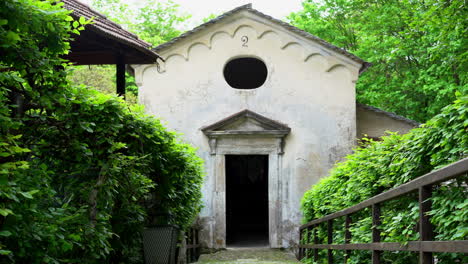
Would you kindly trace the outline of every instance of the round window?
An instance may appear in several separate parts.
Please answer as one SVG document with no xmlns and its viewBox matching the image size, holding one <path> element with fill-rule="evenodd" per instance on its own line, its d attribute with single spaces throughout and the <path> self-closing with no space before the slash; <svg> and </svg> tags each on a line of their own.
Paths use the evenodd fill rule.
<svg viewBox="0 0 468 264">
<path fill-rule="evenodd" d="M 259 87 L 265 83 L 267 76 L 267 68 L 264 62 L 258 59 L 249 57 L 245 57 L 243 58 L 238 58 L 231 60 L 225 65 L 224 70 L 224 77 L 227 83 L 232 87 L 238 89 L 254 89 Z"/>
</svg>

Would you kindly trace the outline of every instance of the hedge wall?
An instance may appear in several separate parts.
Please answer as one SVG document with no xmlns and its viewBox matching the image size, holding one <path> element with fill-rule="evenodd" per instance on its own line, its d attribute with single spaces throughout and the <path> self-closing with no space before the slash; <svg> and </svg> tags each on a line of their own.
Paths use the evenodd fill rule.
<svg viewBox="0 0 468 264">
<path fill-rule="evenodd" d="M 370 142 L 358 148 L 342 162 L 337 164 L 331 171 L 329 177 L 323 179 L 306 192 L 302 200 L 302 211 L 306 222 L 354 205 L 380 193 L 465 157 L 468 155 L 468 96 L 458 94 L 458 99 L 452 104 L 443 109 L 442 113 L 436 116 L 419 128 L 414 129 L 405 135 L 392 134 L 385 136 L 381 142 Z M 453 240 L 468 239 L 468 202 L 467 177 L 462 177 L 457 180 L 438 186 L 433 197 L 432 223 L 436 226 L 436 240 Z M 383 204 L 382 211 L 382 242 L 402 242 L 419 239 L 419 235 L 417 231 L 418 207 L 416 195 L 410 195 Z M 366 210 L 353 214 L 352 243 L 371 242 L 371 223 L 370 212 Z M 386 263 L 417 263 L 416 254 L 400 252 L 399 254 L 385 253 L 383 258 Z M 437 254 L 438 258 L 446 263 L 466 263 L 468 259 L 456 254 Z M 368 263 L 370 252 L 354 252 L 350 263 Z M 336 223 L 335 230 L 342 230 L 334 235 L 336 243 L 342 243 L 344 238 L 343 230 L 344 218 Z M 320 235 L 323 240 L 327 231 L 321 226 Z M 338 252 L 336 257 L 343 258 L 342 252 Z"/>
<path fill-rule="evenodd" d="M 67 62 L 60 58 L 69 51 L 68 41 L 83 28 L 84 20 L 73 22 L 67 11 L 54 1 L 30 0 L 7 0 L 0 3 L 0 116 L 0 263 L 143 263 L 140 232 L 144 226 L 156 224 L 174 224 L 184 228 L 191 224 L 201 207 L 202 162 L 190 145 L 181 143 L 177 135 L 166 130 L 158 120 L 144 114 L 141 106 L 128 106 L 122 99 L 112 95 L 105 95 L 84 87 L 72 87 L 66 79 Z"/>
</svg>

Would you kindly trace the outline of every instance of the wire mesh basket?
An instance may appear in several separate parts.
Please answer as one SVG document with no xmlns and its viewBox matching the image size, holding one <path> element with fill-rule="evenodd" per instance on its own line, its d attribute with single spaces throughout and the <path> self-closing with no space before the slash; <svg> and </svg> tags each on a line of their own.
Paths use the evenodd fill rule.
<svg viewBox="0 0 468 264">
<path fill-rule="evenodd" d="M 143 231 L 143 244 L 145 263 L 148 264 L 176 264 L 176 250 L 177 240 L 179 232 L 179 228 L 172 226 L 158 226 L 156 227 L 145 228 Z"/>
</svg>

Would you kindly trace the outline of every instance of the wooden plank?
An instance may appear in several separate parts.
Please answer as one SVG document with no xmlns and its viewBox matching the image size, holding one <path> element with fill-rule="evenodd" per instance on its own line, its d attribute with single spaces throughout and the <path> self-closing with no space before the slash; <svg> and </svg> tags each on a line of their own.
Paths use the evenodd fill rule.
<svg viewBox="0 0 468 264">
<path fill-rule="evenodd" d="M 416 191 L 421 187 L 428 185 L 432 185 L 455 178 L 459 175 L 468 171 L 468 158 L 465 158 L 459 161 L 435 171 L 429 173 L 416 179 L 388 191 L 382 193 L 351 207 L 309 222 L 301 226 L 300 229 L 303 229 L 309 226 L 314 225 L 328 221 L 328 220 L 354 213 L 360 210 L 371 206 L 377 203 L 381 203 L 398 197 Z"/>
<path fill-rule="evenodd" d="M 419 223 L 420 241 L 432 241 L 434 236 L 433 231 L 433 227 L 430 221 L 430 215 L 428 214 L 431 210 L 431 202 L 430 198 L 432 197 L 432 186 L 425 186 L 419 188 Z M 419 251 L 419 264 L 433 264 L 434 260 L 432 252 L 427 252 Z"/>
<path fill-rule="evenodd" d="M 410 241 L 407 245 L 403 245 L 399 243 L 395 242 L 365 243 L 367 244 L 319 244 L 299 245 L 299 247 L 315 249 L 323 249 L 346 250 L 369 250 L 392 251 L 415 251 L 449 253 L 468 253 L 468 240 L 458 240 L 454 241 Z"/>
</svg>

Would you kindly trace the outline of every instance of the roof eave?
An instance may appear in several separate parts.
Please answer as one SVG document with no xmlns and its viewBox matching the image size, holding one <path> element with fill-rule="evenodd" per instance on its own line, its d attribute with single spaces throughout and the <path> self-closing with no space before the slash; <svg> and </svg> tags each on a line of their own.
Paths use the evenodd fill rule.
<svg viewBox="0 0 468 264">
<path fill-rule="evenodd" d="M 395 120 L 402 121 L 415 127 L 417 127 L 421 125 L 422 124 L 418 122 L 413 120 L 396 114 L 392 112 L 385 111 L 379 108 L 373 106 L 367 105 L 360 103 L 356 103 L 357 106 L 362 108 L 373 112 L 376 113 L 384 115 Z"/>
</svg>

